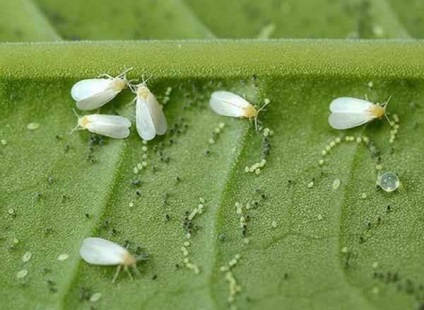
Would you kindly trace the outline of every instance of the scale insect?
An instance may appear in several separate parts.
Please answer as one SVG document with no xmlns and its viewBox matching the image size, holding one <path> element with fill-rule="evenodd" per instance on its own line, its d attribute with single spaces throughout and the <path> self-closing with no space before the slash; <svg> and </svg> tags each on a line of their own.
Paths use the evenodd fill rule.
<svg viewBox="0 0 424 310">
<path fill-rule="evenodd" d="M 80 250 L 80 255 L 85 262 L 94 265 L 111 266 L 118 265 L 117 270 L 113 278 L 112 283 L 115 282 L 122 268 L 127 272 L 132 281 L 133 278 L 127 267 L 132 267 L 137 274 L 140 273 L 136 266 L 137 262 L 137 258 L 133 255 L 129 253 L 127 249 L 111 241 L 100 238 L 85 238 Z"/>
<path fill-rule="evenodd" d="M 151 140 L 157 135 L 164 135 L 167 130 L 167 122 L 164 114 L 162 105 L 160 105 L 154 95 L 145 84 L 146 80 L 142 83 L 137 85 L 130 85 L 130 87 L 136 95 L 135 102 L 136 100 L 136 128 L 138 133 L 141 138 L 147 141 Z"/>
<path fill-rule="evenodd" d="M 257 120 L 259 113 L 268 103 L 268 102 L 264 104 L 261 108 L 257 109 L 245 99 L 238 95 L 227 91 L 216 91 L 212 93 L 209 103 L 212 110 L 217 114 L 225 116 L 243 118 L 254 119 L 256 131 L 258 128 Z"/>
<path fill-rule="evenodd" d="M 330 108 L 331 114 L 329 115 L 328 122 L 332 128 L 342 130 L 352 128 L 362 125 L 376 119 L 380 119 L 384 116 L 391 123 L 386 114 L 386 109 L 391 97 L 383 104 L 375 104 L 366 100 L 348 97 L 341 97 L 333 100 L 330 104 Z"/>
<path fill-rule="evenodd" d="M 85 111 L 97 109 L 104 105 L 113 99 L 125 88 L 130 84 L 126 77 L 126 73 L 133 68 L 129 68 L 117 76 L 113 77 L 107 74 L 103 74 L 98 78 L 81 80 L 72 86 L 71 95 L 76 102 L 77 108 Z M 106 78 L 99 78 L 103 76 Z"/>
<path fill-rule="evenodd" d="M 119 139 L 127 138 L 130 133 L 131 122 L 126 118 L 121 116 L 115 115 L 93 114 L 81 116 L 78 115 L 74 109 L 74 112 L 78 119 L 78 125 L 69 133 L 72 134 L 76 130 L 83 130 L 85 129 L 93 133 L 94 133 L 112 138 Z"/>
</svg>

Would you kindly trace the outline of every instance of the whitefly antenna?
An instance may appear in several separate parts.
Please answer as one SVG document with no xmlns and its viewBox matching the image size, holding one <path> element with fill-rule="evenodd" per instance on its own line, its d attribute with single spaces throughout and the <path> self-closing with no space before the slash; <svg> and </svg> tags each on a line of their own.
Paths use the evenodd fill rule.
<svg viewBox="0 0 424 310">
<path fill-rule="evenodd" d="M 131 68 L 126 69 L 116 77 L 118 78 L 122 78 L 126 79 L 126 75 L 129 71 L 133 70 L 133 67 L 129 67 Z"/>
<path fill-rule="evenodd" d="M 145 80 L 144 75 L 142 75 L 142 82 L 140 83 L 135 83 L 133 82 L 138 82 L 138 79 L 135 79 L 128 81 L 128 86 L 133 93 L 136 93 L 138 88 L 139 87 L 143 85 L 145 86 L 147 83 L 152 77 L 152 75 L 151 75 L 146 79 Z"/>
<path fill-rule="evenodd" d="M 263 110 L 270 102 L 268 101 L 264 103 L 258 110 L 258 115 L 259 113 L 259 112 Z"/>
<path fill-rule="evenodd" d="M 258 130 L 258 119 L 259 113 L 271 102 L 267 101 L 257 110 L 257 114 L 254 120 L 255 122 L 255 128 L 257 132 Z"/>
<path fill-rule="evenodd" d="M 76 111 L 75 109 L 72 109 L 78 120 L 78 123 L 75 128 L 72 129 L 69 134 L 70 135 L 75 131 L 80 129 L 79 122 L 79 120 L 81 117 Z"/>
<path fill-rule="evenodd" d="M 140 84 L 146 85 L 149 80 L 154 76 L 152 75 L 151 75 L 146 79 L 145 80 L 144 75 L 142 75 L 142 83 Z"/>
<path fill-rule="evenodd" d="M 131 80 L 130 82 L 129 80 L 128 86 L 130 90 L 134 93 L 136 93 L 136 92 L 138 85 L 141 85 L 137 83 L 138 84 L 134 84 L 131 82 L 135 81 L 139 81 L 137 80 Z M 131 102 L 132 103 L 134 100 Z"/>
<path fill-rule="evenodd" d="M 141 273 L 137 266 L 137 262 L 141 261 L 145 261 L 150 259 L 150 257 L 148 253 L 143 252 L 143 253 L 140 254 L 135 256 L 136 262 L 132 267 L 135 273 L 136 273 L 138 277 L 139 275 L 140 277 Z"/>
<path fill-rule="evenodd" d="M 386 101 L 386 102 L 383 103 L 383 105 L 386 109 L 390 101 L 392 96 L 390 95 Z"/>
<path fill-rule="evenodd" d="M 385 111 L 386 111 L 387 107 L 390 101 L 392 96 L 390 94 L 389 98 L 381 105 L 384 107 Z M 388 117 L 386 112 L 385 112 L 384 115 L 386 119 L 389 123 L 391 126 L 392 124 L 392 123 L 390 119 Z"/>
</svg>

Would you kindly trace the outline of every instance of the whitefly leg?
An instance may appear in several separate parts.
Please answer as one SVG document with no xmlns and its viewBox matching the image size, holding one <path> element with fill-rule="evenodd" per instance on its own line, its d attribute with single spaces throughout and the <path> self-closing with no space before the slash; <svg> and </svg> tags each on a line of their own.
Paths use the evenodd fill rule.
<svg viewBox="0 0 424 310">
<path fill-rule="evenodd" d="M 139 270 L 135 264 L 132 266 L 133 268 L 134 273 L 138 276 L 142 275 L 141 274 Z"/>
<path fill-rule="evenodd" d="M 122 265 L 118 265 L 117 269 L 113 278 L 112 283 L 116 283 L 115 282 L 122 268 Z"/>
<path fill-rule="evenodd" d="M 127 266 L 124 266 L 124 270 L 126 271 L 128 275 L 131 280 L 132 281 L 133 281 L 133 277 Z"/>
</svg>

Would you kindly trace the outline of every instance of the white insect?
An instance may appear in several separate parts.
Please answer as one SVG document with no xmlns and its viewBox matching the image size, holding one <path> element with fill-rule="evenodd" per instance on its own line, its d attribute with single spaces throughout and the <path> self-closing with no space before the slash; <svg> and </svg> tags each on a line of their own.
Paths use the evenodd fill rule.
<svg viewBox="0 0 424 310">
<path fill-rule="evenodd" d="M 376 119 L 380 119 L 384 116 L 389 120 L 386 114 L 386 108 L 390 100 L 390 97 L 384 104 L 375 104 L 366 100 L 347 97 L 341 97 L 333 100 L 330 104 L 330 109 L 331 113 L 328 119 L 328 121 L 331 127 L 342 130 L 359 126 Z"/>
<path fill-rule="evenodd" d="M 158 102 L 154 95 L 150 92 L 149 88 L 145 84 L 145 82 L 134 86 L 130 86 L 136 95 L 136 115 L 136 125 L 137 131 L 140 137 L 146 141 L 151 140 L 157 135 L 162 135 L 166 133 L 167 129 L 167 122 L 165 116 L 163 112 L 163 108 Z"/>
<path fill-rule="evenodd" d="M 132 276 L 127 267 L 132 267 L 136 273 L 140 273 L 139 272 L 136 266 L 137 261 L 136 257 L 130 254 L 127 249 L 113 242 L 100 238 L 85 238 L 80 250 L 80 255 L 84 261 L 90 264 L 97 265 L 109 266 L 118 265 L 117 270 L 113 278 L 112 283 L 114 283 L 118 276 L 122 268 L 126 271 L 132 280 Z"/>
<path fill-rule="evenodd" d="M 211 98 L 209 104 L 213 111 L 221 115 L 233 117 L 247 118 L 255 120 L 255 124 L 256 130 L 258 127 L 257 122 L 258 114 L 268 103 L 266 103 L 258 110 L 251 104 L 246 100 L 238 95 L 227 91 L 217 91 L 211 94 Z"/>
<path fill-rule="evenodd" d="M 86 129 L 90 132 L 109 137 L 119 139 L 127 138 L 129 136 L 131 123 L 127 118 L 120 116 L 116 115 L 112 115 L 96 114 L 86 115 L 81 117 L 74 111 L 78 118 L 78 123 L 76 127 L 72 130 L 70 134 L 71 134 L 76 130 L 82 130 Z"/>
<path fill-rule="evenodd" d="M 117 94 L 127 87 L 129 83 L 126 77 L 126 73 L 132 69 L 131 67 L 115 77 L 105 74 L 101 75 L 107 78 L 84 79 L 74 84 L 71 90 L 71 96 L 76 101 L 76 105 L 78 109 L 86 111 L 99 108 L 115 98 Z"/>
</svg>

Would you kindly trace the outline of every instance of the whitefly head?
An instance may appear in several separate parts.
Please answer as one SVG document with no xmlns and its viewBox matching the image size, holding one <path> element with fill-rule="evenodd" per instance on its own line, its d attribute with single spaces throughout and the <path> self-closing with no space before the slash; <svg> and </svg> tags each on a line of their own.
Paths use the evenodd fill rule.
<svg viewBox="0 0 424 310">
<path fill-rule="evenodd" d="M 128 84 L 128 80 L 126 78 L 122 78 L 116 77 L 117 78 L 113 78 L 113 79 L 110 86 L 114 91 L 119 92 L 126 88 Z"/>
<path fill-rule="evenodd" d="M 125 70 L 117 76 L 114 78 L 112 80 L 111 88 L 112 88 L 117 91 L 121 91 L 129 85 L 129 82 L 126 76 L 126 74 L 130 71 L 134 69 L 132 67 Z"/>
<path fill-rule="evenodd" d="M 133 69 L 132 67 L 125 70 L 117 76 L 113 78 L 111 78 L 112 82 L 111 80 L 110 88 L 117 92 L 119 92 L 121 91 L 129 85 L 129 82 L 126 76 L 127 73 Z"/>
<path fill-rule="evenodd" d="M 389 96 L 389 97 L 386 102 L 385 102 L 381 104 L 375 104 L 370 107 L 369 112 L 372 116 L 374 118 L 380 119 L 384 117 L 386 118 L 390 125 L 391 123 L 391 122 L 389 118 L 387 117 L 386 110 L 391 98 L 391 96 Z"/>
<path fill-rule="evenodd" d="M 150 91 L 149 89 L 144 82 L 142 83 L 137 85 L 135 93 L 136 93 L 137 97 L 139 97 L 145 100 L 147 100 L 148 97 L 150 93 Z"/>
<path fill-rule="evenodd" d="M 90 117 L 84 116 L 78 118 L 78 126 L 82 128 L 86 128 L 89 123 L 90 123 L 89 118 Z"/>
</svg>

